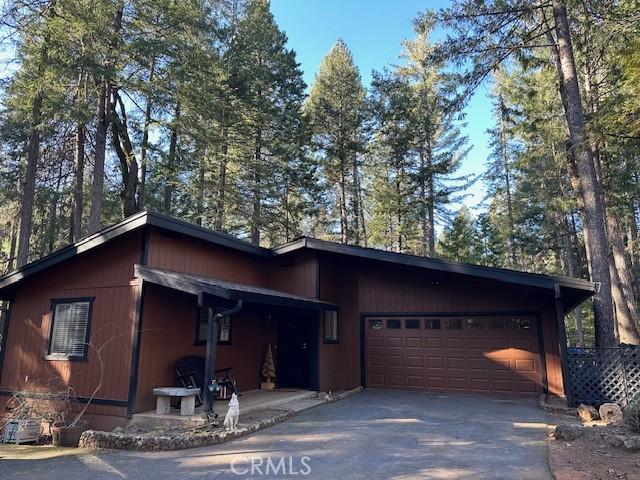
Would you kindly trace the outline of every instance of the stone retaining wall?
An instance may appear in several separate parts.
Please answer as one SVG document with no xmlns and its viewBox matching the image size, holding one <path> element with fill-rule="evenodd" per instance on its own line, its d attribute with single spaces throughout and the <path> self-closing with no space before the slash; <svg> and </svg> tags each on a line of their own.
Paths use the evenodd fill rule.
<svg viewBox="0 0 640 480">
<path fill-rule="evenodd" d="M 161 451 L 185 449 L 217 444 L 250 434 L 284 421 L 294 416 L 296 412 L 288 410 L 282 413 L 256 422 L 246 426 L 239 427 L 236 432 L 227 431 L 222 428 L 206 432 L 196 431 L 181 432 L 174 435 L 160 434 L 146 434 L 111 432 L 92 430 L 85 431 L 80 438 L 79 447 L 87 449 L 120 449 L 140 451 Z M 362 391 L 362 386 L 324 398 L 325 403 L 330 403 L 347 398 Z"/>
</svg>

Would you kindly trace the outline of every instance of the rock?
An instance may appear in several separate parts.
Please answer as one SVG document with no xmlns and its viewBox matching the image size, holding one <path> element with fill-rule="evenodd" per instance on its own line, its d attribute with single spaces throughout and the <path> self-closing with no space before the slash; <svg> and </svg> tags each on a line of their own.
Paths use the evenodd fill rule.
<svg viewBox="0 0 640 480">
<path fill-rule="evenodd" d="M 584 435 L 585 431 L 584 427 L 582 425 L 566 424 L 557 425 L 554 431 L 554 438 L 557 440 L 562 440 L 569 441 L 574 440 Z"/>
<path fill-rule="evenodd" d="M 614 403 L 604 403 L 599 408 L 599 414 L 602 421 L 607 425 L 612 424 L 620 423 L 623 418 L 623 414 L 622 410 L 620 406 Z"/>
<path fill-rule="evenodd" d="M 635 450 L 640 449 L 640 435 L 633 435 L 631 436 L 627 436 L 624 440 L 623 444 L 626 449 L 628 449 Z"/>
<path fill-rule="evenodd" d="M 595 407 L 583 404 L 581 404 L 577 409 L 577 413 L 580 418 L 585 422 L 589 422 L 601 419 L 598 411 Z"/>
<path fill-rule="evenodd" d="M 611 435 L 613 436 L 609 436 L 605 437 L 605 441 L 611 446 L 615 448 L 619 448 L 623 447 L 626 437 L 622 435 Z"/>
</svg>

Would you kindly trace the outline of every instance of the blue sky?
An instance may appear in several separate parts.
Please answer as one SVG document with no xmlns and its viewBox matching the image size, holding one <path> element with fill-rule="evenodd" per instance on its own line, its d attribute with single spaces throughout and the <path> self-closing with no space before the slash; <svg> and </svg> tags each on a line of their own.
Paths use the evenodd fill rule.
<svg viewBox="0 0 640 480">
<path fill-rule="evenodd" d="M 290 48 L 294 49 L 304 72 L 304 78 L 307 84 L 311 84 L 322 58 L 340 37 L 347 43 L 359 68 L 365 85 L 369 85 L 372 70 L 381 70 L 384 66 L 398 63 L 402 40 L 413 37 L 412 22 L 418 12 L 447 5 L 445 1 L 409 0 L 271 0 L 271 7 L 278 24 L 288 35 Z M 484 88 L 477 92 L 466 109 L 466 132 L 473 147 L 464 163 L 460 173 L 482 173 L 488 154 L 488 138 L 485 131 L 492 126 L 491 105 Z M 481 201 L 484 194 L 481 183 L 477 182 L 468 192 L 472 195 L 464 201 L 470 208 Z"/>
</svg>

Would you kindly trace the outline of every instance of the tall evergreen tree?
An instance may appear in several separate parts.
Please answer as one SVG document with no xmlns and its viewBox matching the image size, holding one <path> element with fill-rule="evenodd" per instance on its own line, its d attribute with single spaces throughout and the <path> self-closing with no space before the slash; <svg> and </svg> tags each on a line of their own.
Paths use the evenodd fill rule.
<svg viewBox="0 0 640 480">
<path fill-rule="evenodd" d="M 334 47 L 323 59 L 312 86 L 306 107 L 312 123 L 313 141 L 321 156 L 325 186 L 335 199 L 332 206 L 337 215 L 339 222 L 338 234 L 341 242 L 359 244 L 363 233 L 363 220 L 361 202 L 360 171 L 360 155 L 363 151 L 364 145 L 363 130 L 365 118 L 365 92 L 358 69 L 355 65 L 350 51 L 342 40 L 338 40 Z"/>
</svg>

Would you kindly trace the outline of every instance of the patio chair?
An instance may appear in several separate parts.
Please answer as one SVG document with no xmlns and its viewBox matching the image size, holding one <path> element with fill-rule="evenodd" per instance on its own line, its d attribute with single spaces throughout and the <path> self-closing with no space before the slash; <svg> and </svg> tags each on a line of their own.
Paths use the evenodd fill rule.
<svg viewBox="0 0 640 480">
<path fill-rule="evenodd" d="M 196 406 L 202 405 L 203 401 L 202 396 L 205 392 L 204 375 L 205 358 L 200 356 L 186 356 L 177 360 L 174 365 L 175 372 L 178 383 L 185 388 L 199 388 L 201 393 L 196 396 Z M 215 370 L 216 383 L 222 387 L 230 388 L 233 393 L 239 394 L 236 387 L 236 383 L 231 373 L 232 369 L 231 367 Z"/>
</svg>

